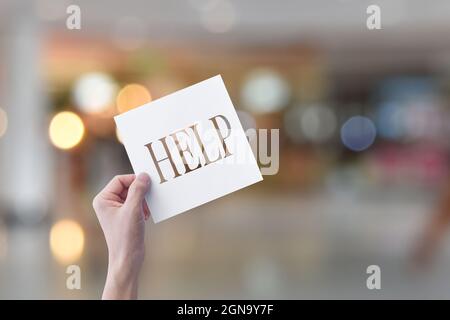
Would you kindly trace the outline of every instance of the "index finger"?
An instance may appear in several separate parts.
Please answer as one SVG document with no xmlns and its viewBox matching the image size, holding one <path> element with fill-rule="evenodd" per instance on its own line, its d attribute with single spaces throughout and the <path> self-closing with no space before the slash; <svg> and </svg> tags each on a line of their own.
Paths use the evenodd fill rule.
<svg viewBox="0 0 450 320">
<path fill-rule="evenodd" d="M 135 179 L 135 175 L 133 174 L 128 174 L 126 175 L 118 175 L 113 178 L 104 188 L 101 192 L 102 193 L 107 193 L 116 195 L 120 196 L 120 195 L 124 190 L 128 188 Z"/>
</svg>

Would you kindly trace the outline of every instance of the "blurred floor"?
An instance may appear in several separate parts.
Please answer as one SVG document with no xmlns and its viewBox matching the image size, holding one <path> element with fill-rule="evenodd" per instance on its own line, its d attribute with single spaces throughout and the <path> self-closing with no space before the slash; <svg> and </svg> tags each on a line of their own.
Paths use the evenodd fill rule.
<svg viewBox="0 0 450 320">
<path fill-rule="evenodd" d="M 147 241 L 147 256 L 141 281 L 141 298 L 252 298 L 337 298 L 341 299 L 354 298 L 450 298 L 448 271 L 450 267 L 450 251 L 442 252 L 432 267 L 432 273 L 415 270 L 410 262 L 410 254 L 433 199 L 433 193 L 410 191 L 392 197 L 392 190 L 370 189 L 351 193 L 343 190 L 334 196 L 325 191 L 312 193 L 308 195 L 295 193 L 255 195 L 246 191 L 229 196 L 157 225 L 150 225 Z M 105 260 L 99 265 L 97 273 L 93 273 L 85 256 L 82 261 L 82 282 L 82 291 L 65 289 L 65 268 L 54 263 L 48 248 L 48 228 L 42 227 L 34 230 L 11 229 L 8 243 L 13 249 L 1 263 L 1 274 L 0 298 L 96 298 L 100 296 L 107 266 Z M 371 291 L 366 288 L 366 267 L 372 264 L 381 266 L 381 291 Z M 229 210 L 232 201 L 234 210 Z"/>
</svg>

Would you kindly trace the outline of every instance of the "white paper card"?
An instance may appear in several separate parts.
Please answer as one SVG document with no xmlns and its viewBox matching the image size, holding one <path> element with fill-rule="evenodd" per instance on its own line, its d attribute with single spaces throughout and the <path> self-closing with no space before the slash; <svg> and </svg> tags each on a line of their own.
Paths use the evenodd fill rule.
<svg viewBox="0 0 450 320">
<path fill-rule="evenodd" d="M 115 117 L 115 121 L 135 173 L 146 172 L 151 176 L 151 188 L 146 199 L 154 221 L 158 222 L 218 198 L 262 180 L 258 166 L 247 139 L 220 75 L 219 75 L 189 87 Z"/>
</svg>

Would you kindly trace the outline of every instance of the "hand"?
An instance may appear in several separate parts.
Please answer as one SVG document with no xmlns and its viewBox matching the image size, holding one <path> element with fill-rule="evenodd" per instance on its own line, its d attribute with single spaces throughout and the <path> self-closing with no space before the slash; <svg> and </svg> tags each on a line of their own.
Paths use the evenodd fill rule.
<svg viewBox="0 0 450 320">
<path fill-rule="evenodd" d="M 150 178 L 146 173 L 141 173 L 136 178 L 134 174 L 115 176 L 107 185 L 93 200 L 93 205 L 105 237 L 108 249 L 108 271 L 102 299 L 137 299 L 137 287 L 138 277 L 145 255 L 144 239 L 145 235 L 145 222 L 149 217 L 150 213 L 145 200 L 145 196 L 149 189 L 150 183 Z"/>
</svg>

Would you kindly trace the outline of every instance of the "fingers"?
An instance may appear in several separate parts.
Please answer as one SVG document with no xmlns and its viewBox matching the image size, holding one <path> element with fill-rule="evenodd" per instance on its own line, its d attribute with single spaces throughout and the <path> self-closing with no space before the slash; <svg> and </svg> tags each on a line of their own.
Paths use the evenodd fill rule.
<svg viewBox="0 0 450 320">
<path fill-rule="evenodd" d="M 113 194 L 119 196 L 121 196 L 122 193 L 127 190 L 135 179 L 135 175 L 133 174 L 129 174 L 125 175 L 118 175 L 113 178 L 105 187 L 100 193 L 106 193 Z"/>
<path fill-rule="evenodd" d="M 149 175 L 145 173 L 140 173 L 137 177 L 131 184 L 128 189 L 128 192 L 125 204 L 137 208 L 141 208 L 143 202 L 146 194 L 148 192 L 150 185 L 150 179 Z"/>
<path fill-rule="evenodd" d="M 96 211 L 110 201 L 114 203 L 122 203 L 124 198 L 123 197 L 123 193 L 126 197 L 126 192 L 128 188 L 135 179 L 135 174 L 129 174 L 127 175 L 121 175 L 115 176 L 93 200 L 93 206 Z"/>
<path fill-rule="evenodd" d="M 122 203 L 125 202 L 126 199 L 128 194 L 128 189 L 129 188 L 125 189 L 121 192 L 120 196 Z"/>
</svg>

